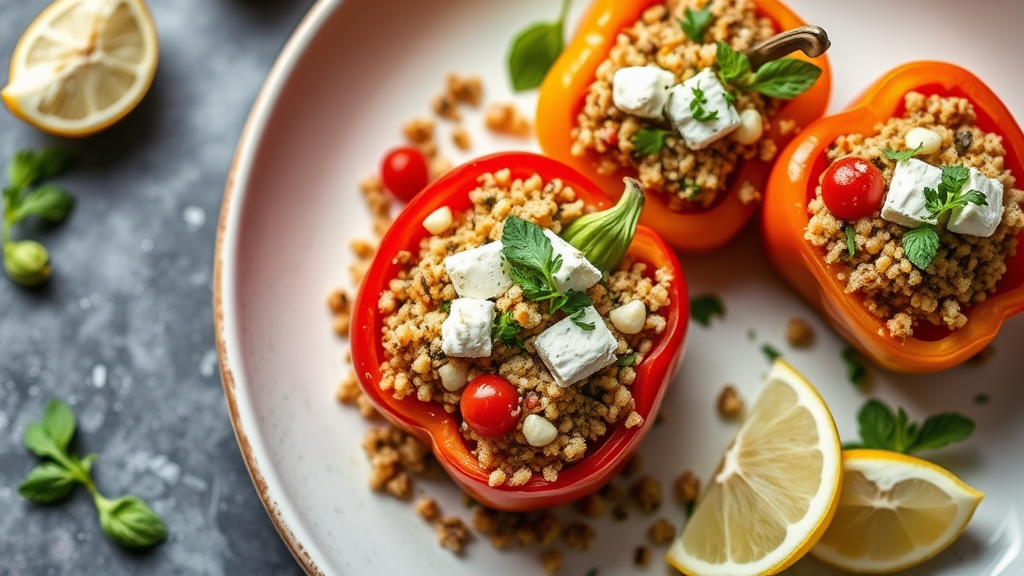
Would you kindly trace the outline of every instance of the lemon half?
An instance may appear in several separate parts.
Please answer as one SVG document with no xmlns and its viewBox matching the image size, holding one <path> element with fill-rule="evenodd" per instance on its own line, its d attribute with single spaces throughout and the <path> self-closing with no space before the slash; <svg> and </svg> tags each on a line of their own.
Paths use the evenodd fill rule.
<svg viewBox="0 0 1024 576">
<path fill-rule="evenodd" d="M 684 531 L 668 550 L 666 561 L 690 576 L 752 576 L 776 574 L 796 562 L 818 541 L 835 512 L 841 481 L 841 451 L 838 434 L 831 413 L 813 386 L 786 362 L 777 360 L 770 371 L 764 388 L 708 485 Z"/>
<path fill-rule="evenodd" d="M 0 97 L 13 114 L 40 129 L 59 136 L 87 136 L 108 127 L 132 110 L 148 91 L 156 71 L 159 52 L 156 31 L 148 9 L 142 0 L 57 0 L 43 11 L 29 26 L 17 44 L 12 60 L 8 85 L 0 91 Z"/>
</svg>

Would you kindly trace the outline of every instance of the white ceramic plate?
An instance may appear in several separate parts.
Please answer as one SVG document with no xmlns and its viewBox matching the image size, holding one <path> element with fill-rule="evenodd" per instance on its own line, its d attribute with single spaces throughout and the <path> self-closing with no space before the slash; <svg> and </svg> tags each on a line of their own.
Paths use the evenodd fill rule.
<svg viewBox="0 0 1024 576">
<path fill-rule="evenodd" d="M 228 185 L 220 225 L 216 280 L 217 333 L 227 397 L 239 442 L 259 493 L 292 552 L 307 572 L 352 576 L 372 574 L 460 575 L 541 573 L 537 549 L 498 551 L 478 540 L 461 559 L 438 547 L 432 529 L 405 504 L 366 489 L 367 464 L 358 443 L 367 425 L 351 408 L 339 406 L 332 397 L 336 384 L 347 372 L 345 342 L 333 336 L 324 297 L 334 286 L 350 286 L 348 239 L 370 236 L 368 217 L 355 183 L 374 170 L 383 151 L 401 141 L 400 126 L 408 118 L 429 113 L 428 100 L 441 91 L 447 71 L 483 74 L 487 100 L 513 100 L 531 114 L 536 93 L 512 97 L 505 74 L 505 53 L 514 32 L 529 22 L 555 17 L 557 1 L 482 2 L 477 0 L 321 0 L 310 12 L 280 56 L 252 110 Z M 928 455 L 987 494 L 967 532 L 950 550 L 909 574 L 990 576 L 1023 574 L 1024 452 L 1024 389 L 1017 355 L 1024 337 L 1024 317 L 1010 320 L 994 343 L 996 355 L 986 363 L 926 376 L 902 376 L 873 369 L 870 390 L 860 392 L 847 382 L 839 353 L 844 345 L 773 273 L 760 250 L 756 229 L 713 255 L 682 259 L 693 294 L 713 291 L 725 301 L 728 317 L 709 328 L 691 326 L 687 356 L 663 404 L 664 423 L 653 430 L 644 446 L 648 471 L 666 482 L 688 468 L 707 479 L 736 426 L 718 419 L 714 398 L 724 384 L 733 382 L 748 400 L 754 399 L 768 365 L 759 346 L 773 344 L 819 388 L 833 410 L 844 440 L 855 437 L 855 412 L 869 393 L 906 408 L 913 418 L 956 408 L 977 419 L 979 429 L 968 443 Z M 808 21 L 826 27 L 832 39 L 833 112 L 892 66 L 909 60 L 940 59 L 964 65 L 990 84 L 1017 116 L 1024 119 L 1024 90 L 1018 59 L 1024 52 L 1024 3 L 997 0 L 859 1 L 791 0 L 792 7 Z M 628 522 L 595 521 L 598 536 L 590 553 L 568 552 L 562 574 L 579 575 L 596 566 L 601 574 L 666 573 L 658 557 L 646 571 L 633 568 L 632 555 L 653 518 L 635 514 Z M 463 120 L 474 136 L 474 155 L 505 149 L 536 149 L 535 143 L 485 135 L 478 111 Z M 785 346 L 784 327 L 793 315 L 810 320 L 818 337 L 811 351 L 796 351 Z M 418 488 L 439 498 L 445 511 L 467 515 L 452 482 L 419 482 Z M 834 574 L 809 559 L 792 568 L 790 574 Z M 681 525 L 683 512 L 667 500 L 660 513 Z M 451 126 L 440 121 L 440 141 L 447 142 Z M 582 12 L 584 0 L 576 0 L 571 22 Z M 984 406 L 973 401 L 980 392 L 992 398 Z"/>
</svg>

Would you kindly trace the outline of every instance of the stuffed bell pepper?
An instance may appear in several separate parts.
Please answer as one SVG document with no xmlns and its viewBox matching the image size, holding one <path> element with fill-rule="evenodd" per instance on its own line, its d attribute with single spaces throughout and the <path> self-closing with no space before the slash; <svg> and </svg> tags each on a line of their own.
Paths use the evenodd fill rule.
<svg viewBox="0 0 1024 576">
<path fill-rule="evenodd" d="M 667 385 L 680 360 L 688 316 L 687 286 L 675 254 L 653 231 L 636 223 L 644 203 L 644 190 L 634 181 L 627 181 L 619 203 L 613 206 L 601 190 L 574 170 L 554 160 L 525 152 L 488 156 L 454 169 L 414 198 L 388 231 L 359 291 L 353 321 L 352 356 L 362 388 L 381 413 L 431 447 L 439 462 L 469 495 L 494 508 L 521 511 L 568 503 L 600 488 L 625 463 L 652 424 Z"/>
<path fill-rule="evenodd" d="M 935 62 L 917 62 L 901 66 L 882 77 L 843 113 L 818 121 L 803 131 L 783 153 L 771 176 L 765 202 L 763 228 L 769 255 L 785 278 L 820 311 L 843 337 L 878 365 L 902 372 L 931 372 L 954 366 L 980 352 L 995 336 L 1005 318 L 1024 309 L 1024 259 L 1017 245 L 1024 236 L 1023 194 L 1016 179 L 1024 174 L 1024 134 L 1010 113 L 994 93 L 974 75 L 954 65 Z"/>
<path fill-rule="evenodd" d="M 776 154 L 801 128 L 825 113 L 831 84 L 827 59 L 785 55 L 799 49 L 818 56 L 829 46 L 823 30 L 808 26 L 778 0 L 594 0 L 576 29 L 575 37 L 547 75 L 540 89 L 537 116 L 538 136 L 544 153 L 571 166 L 599 184 L 612 197 L 619 196 L 623 176 L 636 177 L 649 192 L 649 204 L 641 219 L 674 247 L 686 251 L 705 251 L 721 245 L 737 234 L 756 211 Z"/>
</svg>

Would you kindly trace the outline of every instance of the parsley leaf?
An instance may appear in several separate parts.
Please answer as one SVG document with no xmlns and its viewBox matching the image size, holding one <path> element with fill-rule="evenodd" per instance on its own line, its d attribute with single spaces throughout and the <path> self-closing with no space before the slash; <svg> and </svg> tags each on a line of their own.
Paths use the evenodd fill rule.
<svg viewBox="0 0 1024 576">
<path fill-rule="evenodd" d="M 744 80 L 750 73 L 750 65 L 748 57 L 741 52 L 735 50 L 726 42 L 719 41 L 717 44 L 716 59 L 719 70 L 720 79 L 725 83 L 733 83 Z"/>
<path fill-rule="evenodd" d="M 508 68 L 513 88 L 516 92 L 539 87 L 548 71 L 564 49 L 564 23 L 571 0 L 563 0 L 562 8 L 558 20 L 551 22 L 540 22 L 532 24 L 517 34 L 513 41 L 508 60 Z"/>
<path fill-rule="evenodd" d="M 896 414 L 887 404 L 873 398 L 864 404 L 857 415 L 861 440 L 860 444 L 848 444 L 844 447 L 856 447 L 889 450 L 907 454 L 923 450 L 932 450 L 965 440 L 972 434 L 976 426 L 973 420 L 955 412 L 946 412 L 931 416 L 921 424 L 910 422 L 905 411 L 901 407 Z"/>
<path fill-rule="evenodd" d="M 725 307 L 721 300 L 717 295 L 711 294 L 706 294 L 691 298 L 690 305 L 690 315 L 693 320 L 704 327 L 708 327 L 713 316 L 724 318 L 725 314 Z"/>
<path fill-rule="evenodd" d="M 644 126 L 632 136 L 633 152 L 642 155 L 652 155 L 657 154 L 664 148 L 666 139 L 670 132 L 660 128 Z"/>
<path fill-rule="evenodd" d="M 439 305 L 438 310 L 447 314 L 450 314 L 452 304 L 452 300 L 445 300 Z"/>
<path fill-rule="evenodd" d="M 856 232 L 853 226 L 848 224 L 844 228 L 848 253 L 850 257 L 854 257 L 856 254 Z"/>
<path fill-rule="evenodd" d="M 688 7 L 684 9 L 684 19 L 677 19 L 682 30 L 691 41 L 698 43 L 702 43 L 706 31 L 711 22 L 712 16 L 710 2 L 702 9 L 695 11 Z"/>
<path fill-rule="evenodd" d="M 763 344 L 760 349 L 761 351 L 766 357 L 770 363 L 781 357 L 783 355 L 777 349 L 772 346 L 768 344 Z"/>
<path fill-rule="evenodd" d="M 898 152 L 887 146 L 883 151 L 883 155 L 890 160 L 899 161 L 905 161 L 915 156 L 923 150 L 924 146 L 922 144 L 913 149 L 906 150 Z"/>
<path fill-rule="evenodd" d="M 502 237 L 502 256 L 509 264 L 510 276 L 523 290 L 524 296 L 531 301 L 548 301 L 550 314 L 560 310 L 571 316 L 593 304 L 592 300 L 586 293 L 570 289 L 564 293 L 559 291 L 553 276 L 561 267 L 562 262 L 560 256 L 555 255 L 551 241 L 543 234 L 543 229 L 533 223 L 511 215 L 505 222 Z"/>
<path fill-rule="evenodd" d="M 569 316 L 574 324 L 585 331 L 592 331 L 596 329 L 596 324 L 592 322 L 589 323 L 584 321 L 584 312 L 585 311 L 581 310 Z"/>
<path fill-rule="evenodd" d="M 939 236 L 935 229 L 927 224 L 917 228 L 906 231 L 901 239 L 905 254 L 910 261 L 921 270 L 926 269 L 936 256 L 939 243 Z"/>
<path fill-rule="evenodd" d="M 619 357 L 616 362 L 616 366 L 620 367 L 624 367 L 635 366 L 637 362 L 638 357 L 638 353 L 634 351 L 628 354 Z"/>
<path fill-rule="evenodd" d="M 703 91 L 699 88 L 699 82 L 697 86 L 691 89 L 694 98 L 690 103 L 689 108 L 695 119 L 700 122 L 707 122 L 718 118 L 718 111 L 716 110 L 709 112 L 702 106 L 707 103 L 707 99 Z"/>
<path fill-rule="evenodd" d="M 500 341 L 509 346 L 524 349 L 524 341 L 517 336 L 522 327 L 515 318 L 511 311 L 504 311 L 495 316 L 492 331 L 492 335 L 494 339 Z"/>
<path fill-rule="evenodd" d="M 847 376 L 850 382 L 859 387 L 863 384 L 867 375 L 867 370 L 859 353 L 853 347 L 846 347 L 841 352 L 842 358 L 846 366 Z"/>
</svg>

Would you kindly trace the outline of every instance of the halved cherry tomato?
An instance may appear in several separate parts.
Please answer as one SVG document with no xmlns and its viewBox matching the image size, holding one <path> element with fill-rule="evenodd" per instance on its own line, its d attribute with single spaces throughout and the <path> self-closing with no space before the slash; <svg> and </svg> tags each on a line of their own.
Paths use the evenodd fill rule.
<svg viewBox="0 0 1024 576">
<path fill-rule="evenodd" d="M 417 148 L 405 146 L 393 149 L 386 154 L 381 164 L 381 178 L 385 188 L 401 200 L 409 201 L 429 183 L 429 175 L 427 163 L 423 154 Z"/>
<path fill-rule="evenodd" d="M 460 402 L 461 413 L 466 424 L 472 429 L 483 436 L 494 437 L 502 436 L 512 430 L 518 421 L 521 412 L 520 403 L 520 395 L 507 379 L 497 375 L 484 375 L 473 379 L 464 388 Z"/>
<path fill-rule="evenodd" d="M 823 175 L 821 181 L 822 199 L 829 211 L 837 218 L 850 221 L 871 215 L 880 205 L 885 189 L 884 179 L 880 170 L 870 162 L 858 157 L 848 157 L 838 160 L 830 165 Z"/>
</svg>

